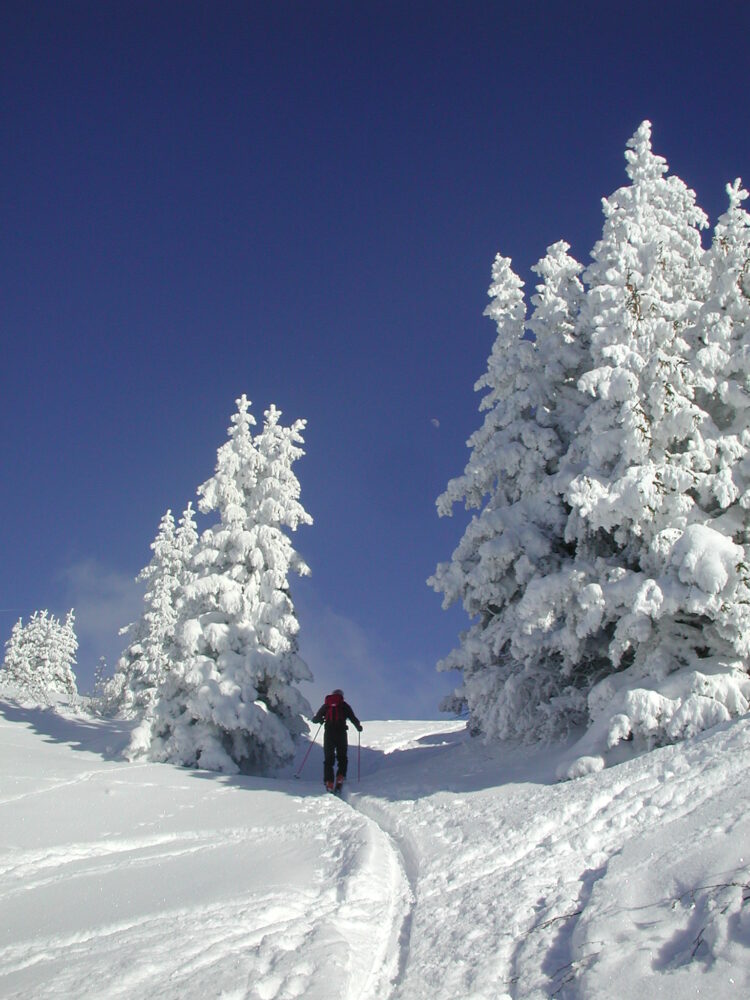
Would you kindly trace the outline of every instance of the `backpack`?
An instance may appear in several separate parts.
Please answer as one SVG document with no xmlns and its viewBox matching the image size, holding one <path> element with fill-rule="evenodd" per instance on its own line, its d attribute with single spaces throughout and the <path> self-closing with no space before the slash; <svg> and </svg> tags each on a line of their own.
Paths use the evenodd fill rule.
<svg viewBox="0 0 750 1000">
<path fill-rule="evenodd" d="M 340 723 L 345 721 L 345 714 L 343 706 L 343 697 L 339 694 L 330 694 L 325 697 L 325 721 L 328 723 Z"/>
</svg>

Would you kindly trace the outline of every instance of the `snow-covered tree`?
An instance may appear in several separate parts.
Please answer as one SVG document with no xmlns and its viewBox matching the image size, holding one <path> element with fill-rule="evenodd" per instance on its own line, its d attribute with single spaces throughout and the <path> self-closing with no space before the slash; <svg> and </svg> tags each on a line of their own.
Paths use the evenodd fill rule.
<svg viewBox="0 0 750 1000">
<path fill-rule="evenodd" d="M 698 315 L 706 281 L 700 230 L 708 221 L 695 203 L 695 196 L 677 176 L 666 177 L 667 163 L 651 151 L 650 124 L 644 121 L 628 144 L 626 156 L 631 183 L 603 201 L 605 220 L 602 238 L 592 250 L 592 262 L 584 274 L 587 290 L 582 319 L 591 337 L 593 368 L 583 377 L 582 386 L 592 396 L 574 444 L 572 458 L 580 470 L 566 490 L 577 515 L 568 534 L 580 543 L 590 538 L 598 552 L 613 548 L 631 562 L 661 565 L 664 551 L 663 529 L 684 526 L 694 502 L 688 492 L 693 484 L 686 452 L 702 415 L 694 400 L 694 382 L 690 372 L 691 346 L 684 338 Z"/>
<path fill-rule="evenodd" d="M 122 687 L 117 675 L 110 675 L 105 657 L 101 655 L 94 669 L 92 693 L 88 701 L 88 707 L 92 713 L 106 717 L 118 714 Z"/>
<path fill-rule="evenodd" d="M 285 533 L 312 521 L 299 501 L 300 487 L 291 465 L 302 455 L 304 420 L 283 428 L 279 422 L 280 413 L 273 406 L 266 412 L 263 430 L 253 438 L 251 429 L 255 423 L 244 395 L 238 401 L 227 441 L 218 451 L 215 475 L 198 489 L 201 512 L 218 514 L 218 522 L 202 534 L 191 566 L 196 577 L 181 588 L 173 663 L 159 690 L 155 705 L 134 737 L 131 753 L 146 752 L 153 759 L 233 773 L 260 769 L 286 761 L 293 755 L 295 736 L 306 729 L 302 715 L 310 713 L 310 707 L 295 685 L 312 677 L 297 648 L 298 624 L 290 594 L 289 575 L 310 572 Z"/>
<path fill-rule="evenodd" d="M 462 644 L 439 664 L 440 670 L 461 669 L 464 683 L 442 706 L 446 709 L 474 708 L 473 688 L 480 685 L 476 701 L 493 708 L 506 676 L 503 653 L 510 639 L 502 631 L 502 613 L 511 596 L 502 593 L 503 584 L 515 591 L 517 587 L 509 577 L 520 552 L 529 546 L 496 523 L 518 498 L 514 478 L 502 479 L 502 470 L 513 468 L 517 479 L 535 483 L 540 469 L 517 438 L 525 414 L 529 419 L 535 404 L 531 380 L 533 344 L 523 339 L 525 315 L 523 283 L 512 270 L 510 259 L 498 255 L 493 264 L 490 312 L 497 325 L 497 335 L 484 376 L 475 384 L 475 391 L 490 390 L 480 403 L 480 411 L 489 410 L 480 429 L 466 442 L 472 453 L 463 475 L 452 480 L 437 502 L 439 515 L 451 516 L 454 504 L 463 501 L 467 509 L 481 508 L 487 496 L 491 498 L 479 516 L 474 516 L 450 562 L 439 564 L 429 584 L 444 595 L 444 608 L 460 600 L 470 617 L 479 619 L 462 639 Z M 475 719 L 472 724 L 478 729 L 482 722 Z M 497 543 L 491 546 L 484 543 L 497 538 Z"/>
<path fill-rule="evenodd" d="M 526 327 L 533 334 L 540 375 L 539 419 L 545 425 L 553 428 L 558 440 L 556 450 L 559 459 L 566 453 L 577 433 L 587 401 L 578 386 L 578 381 L 590 364 L 590 345 L 583 331 L 579 329 L 579 316 L 584 300 L 584 288 L 580 278 L 584 266 L 569 255 L 570 245 L 563 241 L 559 241 L 547 248 L 547 253 L 531 270 L 542 279 L 531 297 L 532 313 Z"/>
<path fill-rule="evenodd" d="M 152 704 L 158 687 L 170 666 L 174 653 L 174 637 L 181 589 L 193 576 L 190 566 L 197 540 L 194 510 L 190 502 L 176 526 L 170 509 L 162 517 L 157 535 L 151 546 L 153 557 L 136 579 L 147 583 L 144 599 L 144 611 L 140 619 L 123 630 L 131 639 L 118 661 L 114 676 L 107 681 L 102 689 L 100 701 L 111 712 L 118 712 L 127 716 L 143 714 Z"/>
<path fill-rule="evenodd" d="M 488 390 L 479 407 L 487 413 L 482 426 L 470 439 L 471 457 L 463 475 L 451 481 L 437 503 L 439 514 L 449 516 L 456 501 L 481 509 L 468 526 L 451 562 L 440 564 L 429 583 L 444 596 L 444 607 L 460 600 L 474 622 L 457 649 L 439 664 L 439 669 L 460 669 L 464 681 L 454 696 L 443 703 L 445 709 L 468 706 L 471 728 L 500 737 L 548 730 L 551 713 L 539 712 L 539 707 L 570 700 L 567 683 L 556 662 L 540 660 L 538 642 L 530 638 L 535 607 L 525 599 L 538 580 L 550 576 L 569 557 L 563 537 L 567 513 L 556 486 L 555 474 L 581 416 L 582 398 L 575 384 L 587 354 L 575 336 L 575 319 L 584 290 L 578 277 L 582 267 L 568 255 L 568 244 L 557 243 L 535 269 L 542 279 L 532 300 L 534 314 L 528 325 L 536 340 L 527 339 L 522 285 L 506 258 L 496 257 L 490 294 L 492 301 L 486 312 L 498 326 L 486 373 L 474 388 Z"/>
<path fill-rule="evenodd" d="M 76 679 L 72 668 L 75 664 L 78 645 L 74 627 L 74 613 L 71 608 L 63 623 L 45 610 L 34 612 L 25 626 L 20 618 L 13 629 L 5 648 L 5 657 L 1 679 L 16 688 L 21 695 L 45 704 L 61 698 L 77 699 Z"/>
<path fill-rule="evenodd" d="M 533 301 L 534 346 L 518 342 L 524 300 L 496 261 L 498 336 L 486 377 L 478 384 L 495 390 L 482 404 L 491 413 L 469 443 L 474 450 L 464 476 L 452 482 L 437 504 L 442 514 L 459 498 L 484 509 L 471 522 L 450 564 L 442 564 L 430 582 L 451 602 L 460 598 L 474 622 L 458 649 L 440 665 L 464 671 L 458 698 L 468 703 L 471 725 L 491 736 L 538 737 L 584 721 L 593 722 L 589 744 L 599 755 L 622 740 L 651 744 L 680 738 L 746 709 L 750 693 L 746 667 L 750 636 L 746 509 L 750 509 L 746 417 L 750 396 L 748 324 L 748 222 L 739 181 L 730 190 L 730 210 L 720 219 L 711 253 L 703 251 L 700 232 L 707 222 L 692 193 L 651 148 L 651 124 L 644 122 L 629 142 L 626 157 L 630 183 L 603 201 L 605 223 L 581 282 L 564 243 L 552 248 L 536 270 L 544 279 Z"/>
<path fill-rule="evenodd" d="M 52 631 L 57 631 L 57 640 L 54 644 L 56 648 L 56 655 L 51 658 L 52 671 L 51 675 L 52 689 L 73 697 L 77 697 L 77 691 L 76 678 L 72 668 L 76 665 L 76 660 L 78 649 L 78 641 L 75 629 L 75 620 L 74 609 L 71 608 L 66 615 L 65 621 L 56 623 Z"/>
<path fill-rule="evenodd" d="M 748 195 L 739 179 L 727 187 L 730 208 L 717 222 L 707 259 L 709 274 L 709 289 L 696 329 L 699 346 L 697 353 L 699 389 L 696 393 L 707 416 L 701 427 L 700 445 L 696 449 L 696 466 L 701 475 L 699 492 L 701 506 L 708 512 L 722 512 L 721 522 L 740 545 L 750 542 L 750 461 L 748 449 L 750 442 L 750 217 L 742 206 Z"/>
<path fill-rule="evenodd" d="M 707 222 L 692 193 L 678 177 L 666 177 L 666 162 L 651 151 L 649 123 L 644 122 L 628 145 L 628 172 L 632 183 L 604 201 L 605 226 L 584 276 L 588 289 L 582 319 L 589 326 L 595 365 L 580 383 L 593 397 L 571 451 L 571 465 L 579 467 L 565 494 L 573 509 L 567 536 L 593 581 L 586 589 L 590 614 L 583 627 L 589 639 L 608 640 L 608 658 L 600 663 L 604 676 L 588 695 L 588 714 L 600 730 L 605 749 L 624 739 L 663 742 L 728 715 L 725 678 L 717 686 L 705 676 L 735 672 L 727 657 L 737 656 L 722 624 L 742 585 L 743 551 L 706 515 L 699 502 L 705 459 L 703 444 L 708 417 L 701 404 L 697 356 L 701 344 L 695 333 L 706 297 L 709 275 L 699 231 Z"/>
<path fill-rule="evenodd" d="M 632 667 L 595 688 L 589 699 L 592 719 L 611 745 L 619 735 L 659 743 L 680 738 L 747 711 L 750 700 L 750 679 L 747 672 L 750 649 L 750 474 L 748 415 L 750 402 L 750 219 L 741 204 L 747 196 L 739 180 L 727 187 L 730 205 L 715 227 L 712 246 L 705 258 L 709 284 L 694 326 L 685 333 L 692 346 L 688 371 L 699 411 L 696 427 L 679 459 L 692 472 L 688 525 L 677 522 L 668 538 L 662 565 L 640 581 L 632 574 L 619 583 L 626 603 L 633 594 L 632 580 L 639 584 L 632 607 L 622 619 L 634 634 Z"/>
<path fill-rule="evenodd" d="M 556 432 L 555 459 L 547 465 L 544 486 L 547 496 L 554 497 L 559 519 L 556 523 L 555 558 L 530 579 L 518 603 L 518 620 L 513 648 L 515 658 L 523 663 L 523 674 L 516 668 L 511 689 L 516 688 L 522 699 L 513 706 L 499 735 L 520 735 L 527 739 L 553 735 L 574 725 L 584 717 L 586 680 L 603 655 L 599 643 L 586 641 L 584 624 L 590 613 L 588 597 L 589 572 L 576 558 L 575 548 L 565 537 L 565 528 L 570 512 L 565 490 L 576 472 L 570 463 L 570 454 L 589 401 L 578 382 L 592 364 L 589 330 L 580 320 L 586 293 L 579 276 L 584 268 L 568 254 L 569 245 L 562 241 L 548 248 L 547 254 L 532 270 L 543 278 L 531 300 L 533 312 L 527 326 L 534 336 L 540 383 L 538 418 Z M 537 684 L 521 683 L 521 675 L 536 675 Z"/>
</svg>

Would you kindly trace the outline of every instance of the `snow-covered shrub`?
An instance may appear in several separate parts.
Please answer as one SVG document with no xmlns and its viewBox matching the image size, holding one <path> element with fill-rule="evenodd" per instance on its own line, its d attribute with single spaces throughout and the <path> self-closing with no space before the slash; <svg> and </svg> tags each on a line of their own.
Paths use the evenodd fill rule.
<svg viewBox="0 0 750 1000">
<path fill-rule="evenodd" d="M 302 716 L 312 711 L 296 684 L 313 678 L 297 650 L 298 625 L 290 593 L 289 575 L 310 572 L 285 533 L 312 521 L 299 502 L 300 488 L 291 464 L 302 455 L 304 420 L 283 428 L 277 408 L 266 410 L 263 430 L 253 438 L 249 400 L 239 398 L 227 441 L 218 451 L 215 475 L 198 489 L 202 513 L 218 512 L 219 522 L 203 532 L 190 564 L 192 578 L 179 588 L 172 660 L 157 693 L 157 700 L 133 735 L 131 755 L 146 753 L 152 759 L 228 772 L 257 770 L 289 760 L 294 752 L 294 738 L 307 728 Z"/>
<path fill-rule="evenodd" d="M 76 701 L 77 697 L 76 679 L 72 668 L 75 664 L 78 645 L 74 627 L 74 613 L 71 608 L 63 623 L 46 610 L 34 612 L 25 626 L 20 618 L 13 629 L 5 648 L 5 657 L 0 678 L 1 683 L 22 698 L 43 704 L 48 704 L 61 700 Z"/>
<path fill-rule="evenodd" d="M 750 574 L 746 548 L 750 540 L 750 437 L 746 417 L 750 399 L 750 222 L 741 204 L 746 196 L 739 181 L 729 188 L 730 209 L 718 222 L 711 252 L 703 251 L 700 230 L 708 223 L 693 194 L 651 149 L 651 125 L 644 121 L 626 150 L 628 184 L 603 201 L 605 225 L 585 270 L 567 255 L 567 244 L 555 244 L 535 270 L 543 277 L 527 324 L 521 286 L 504 257 L 495 259 L 489 312 L 499 328 L 486 373 L 476 386 L 490 390 L 479 408 L 490 412 L 468 443 L 473 452 L 463 477 L 453 480 L 437 503 L 442 516 L 459 500 L 481 511 L 473 517 L 450 563 L 441 564 L 429 582 L 450 604 L 460 599 L 473 622 L 458 646 L 438 667 L 462 670 L 464 680 L 451 702 L 468 706 L 470 727 L 490 737 L 537 739 L 591 723 L 589 759 L 623 741 L 649 744 L 678 739 L 746 709 L 745 682 L 750 642 Z M 618 679 L 611 706 L 602 707 L 611 677 Z M 705 685 L 702 676 L 725 678 Z"/>
</svg>

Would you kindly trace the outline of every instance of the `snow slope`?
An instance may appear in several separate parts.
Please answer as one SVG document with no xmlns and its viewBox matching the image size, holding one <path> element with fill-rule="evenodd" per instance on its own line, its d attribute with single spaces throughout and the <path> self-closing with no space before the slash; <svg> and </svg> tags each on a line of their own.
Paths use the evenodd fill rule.
<svg viewBox="0 0 750 1000">
<path fill-rule="evenodd" d="M 224 776 L 155 764 L 126 764 L 119 755 L 128 735 L 123 726 L 0 702 L 0 992 L 3 998 L 204 998 L 284 1000 L 291 998 L 496 1000 L 502 998 L 750 997 L 750 789 L 750 719 L 741 719 L 697 738 L 569 783 L 554 782 L 560 751 L 489 747 L 468 738 L 456 723 L 365 722 L 358 783 L 356 747 L 352 746 L 349 787 L 343 800 L 320 792 L 321 752 L 316 744 L 299 781 L 290 772 L 274 780 Z"/>
</svg>

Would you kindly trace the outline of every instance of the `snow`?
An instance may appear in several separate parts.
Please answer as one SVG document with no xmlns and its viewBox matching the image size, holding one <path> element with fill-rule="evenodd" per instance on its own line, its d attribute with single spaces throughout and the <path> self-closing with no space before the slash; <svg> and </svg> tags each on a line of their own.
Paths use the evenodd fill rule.
<svg viewBox="0 0 750 1000">
<path fill-rule="evenodd" d="M 672 558 L 682 582 L 696 585 L 709 594 L 718 594 L 725 588 L 729 580 L 736 575 L 736 567 L 744 560 L 744 553 L 741 547 L 708 526 L 695 524 L 687 527 L 682 536 L 673 549 Z"/>
<path fill-rule="evenodd" d="M 130 725 L 4 702 L 0 702 L 0 996 L 7 998 L 164 998 L 402 1000 L 522 1000 L 547 998 L 742 997 L 750 994 L 750 788 L 750 718 L 737 719 L 682 742 L 561 784 L 554 779 L 562 748 L 491 745 L 468 736 L 461 722 L 365 722 L 357 782 L 357 745 L 351 740 L 349 785 L 342 800 L 321 792 L 322 750 L 316 743 L 299 780 L 294 778 L 308 745 L 301 742 L 295 763 L 275 778 L 230 776 L 155 763 L 125 763 Z"/>
</svg>

